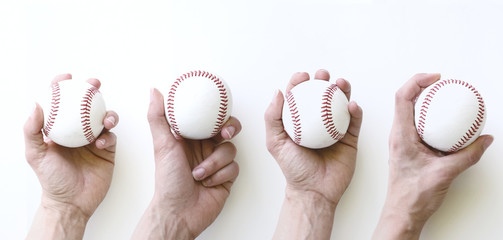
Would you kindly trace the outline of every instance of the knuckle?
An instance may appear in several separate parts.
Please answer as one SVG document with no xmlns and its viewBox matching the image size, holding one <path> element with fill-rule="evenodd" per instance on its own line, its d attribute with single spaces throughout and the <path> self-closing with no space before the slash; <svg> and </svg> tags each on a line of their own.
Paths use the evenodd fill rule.
<svg viewBox="0 0 503 240">
<path fill-rule="evenodd" d="M 149 112 L 147 114 L 147 119 L 150 123 L 155 122 L 153 121 L 157 118 L 156 117 L 153 113 Z"/>
<path fill-rule="evenodd" d="M 223 150 L 221 151 L 225 151 L 226 154 L 234 157 L 237 153 L 237 149 L 233 143 L 229 142 L 226 142 L 222 143 L 221 147 Z"/>
<path fill-rule="evenodd" d="M 217 170 L 219 166 L 218 161 L 218 159 L 215 159 L 208 161 L 205 165 L 204 167 L 208 170 L 212 172 L 216 170 L 216 168 Z"/>
<path fill-rule="evenodd" d="M 234 161 L 233 161 L 232 165 L 235 170 L 234 169 L 235 175 L 235 176 L 239 175 L 240 168 L 238 163 Z"/>
<path fill-rule="evenodd" d="M 395 101 L 398 102 L 404 99 L 405 99 L 405 90 L 404 88 L 400 88 L 395 94 Z"/>
</svg>

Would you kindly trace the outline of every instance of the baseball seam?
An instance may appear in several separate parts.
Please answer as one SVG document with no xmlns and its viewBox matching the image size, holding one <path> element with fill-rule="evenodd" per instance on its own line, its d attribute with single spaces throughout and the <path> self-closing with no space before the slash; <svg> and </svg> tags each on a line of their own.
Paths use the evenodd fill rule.
<svg viewBox="0 0 503 240">
<path fill-rule="evenodd" d="M 341 134 L 337 129 L 334 122 L 332 111 L 332 103 L 333 97 L 338 88 L 335 84 L 331 84 L 326 90 L 322 96 L 321 117 L 324 125 L 327 131 L 327 132 L 332 138 L 333 139 L 338 141 L 344 137 L 344 134 Z"/>
<path fill-rule="evenodd" d="M 218 114 L 211 136 L 215 136 L 223 125 L 228 112 L 229 99 L 226 88 L 222 81 L 218 77 L 208 72 L 199 70 L 197 71 L 191 71 L 182 75 L 176 79 L 172 85 L 168 94 L 167 100 L 167 113 L 170 124 L 171 127 L 176 134 L 180 135 L 180 131 L 177 122 L 174 112 L 174 98 L 177 90 L 181 83 L 187 79 L 191 77 L 203 77 L 208 79 L 212 81 L 216 86 L 219 92 L 220 99 L 219 110 Z"/>
<path fill-rule="evenodd" d="M 483 100 L 480 94 L 473 86 L 466 82 L 460 80 L 452 79 L 438 81 L 430 90 L 427 94 L 421 106 L 418 119 L 417 130 L 419 135 L 421 139 L 423 139 L 428 110 L 433 98 L 438 91 L 443 87 L 449 84 L 457 84 L 463 86 L 467 88 L 474 93 L 477 99 L 478 103 L 478 111 L 477 116 L 474 121 L 470 127 L 462 137 L 452 146 L 446 151 L 451 152 L 456 151 L 461 148 L 475 135 L 480 128 L 483 122 L 485 113 L 485 105 Z"/>
<path fill-rule="evenodd" d="M 226 88 L 222 81 L 217 77 L 210 74 L 209 78 L 215 83 L 219 91 L 220 99 L 220 104 L 218 117 L 213 131 L 211 135 L 216 135 L 219 131 L 222 126 L 223 126 L 225 119 L 227 115 L 229 101 Z"/>
<path fill-rule="evenodd" d="M 43 129 L 45 135 L 48 136 L 55 122 L 56 117 L 58 114 L 61 97 L 60 87 L 58 83 L 56 83 L 52 85 L 52 93 L 51 106 L 50 111 L 47 117 L 46 123 Z"/>
<path fill-rule="evenodd" d="M 95 86 L 88 88 L 82 99 L 81 104 L 81 120 L 83 131 L 83 133 L 88 142 L 90 143 L 96 140 L 96 137 L 95 137 L 91 127 L 91 109 L 92 101 L 94 97 L 99 91 Z"/>
<path fill-rule="evenodd" d="M 293 127 L 293 134 L 292 138 L 293 140 L 296 144 L 300 144 L 301 140 L 301 132 L 302 134 L 300 116 L 295 99 L 293 93 L 289 91 L 286 96 L 286 98 L 289 108 L 291 116 L 291 119 Z"/>
</svg>

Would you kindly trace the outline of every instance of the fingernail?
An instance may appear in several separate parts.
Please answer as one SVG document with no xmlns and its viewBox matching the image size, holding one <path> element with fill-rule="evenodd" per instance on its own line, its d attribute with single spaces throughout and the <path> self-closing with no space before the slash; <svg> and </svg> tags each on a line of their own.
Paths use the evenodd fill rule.
<svg viewBox="0 0 503 240">
<path fill-rule="evenodd" d="M 28 114 L 29 117 L 33 116 L 34 113 L 36 109 L 37 105 L 36 103 L 33 103 L 29 112 L 29 116 Z"/>
<path fill-rule="evenodd" d="M 97 140 L 98 142 L 101 146 L 105 146 L 106 142 L 106 140 L 102 139 Z"/>
<path fill-rule="evenodd" d="M 203 179 L 203 178 L 205 174 L 205 169 L 201 167 L 197 167 L 199 168 L 194 169 L 193 173 L 193 177 L 197 180 L 199 180 Z"/>
<path fill-rule="evenodd" d="M 202 182 L 202 185 L 206 187 L 211 186 L 211 181 L 212 183 L 211 179 L 206 179 L 206 180 Z"/>
<path fill-rule="evenodd" d="M 115 125 L 115 121 L 116 121 L 115 117 L 111 116 L 107 118 L 106 117 L 106 121 L 110 122 L 114 127 Z"/>
<path fill-rule="evenodd" d="M 272 100 L 274 101 L 277 96 L 279 92 L 279 89 L 276 89 L 274 92 Z"/>
<path fill-rule="evenodd" d="M 491 135 L 490 137 L 486 138 L 486 139 L 483 144 L 484 150 L 488 148 L 492 143 L 494 139 Z"/>
<path fill-rule="evenodd" d="M 154 100 L 153 99 L 154 88 L 150 88 L 150 101 Z"/>
<path fill-rule="evenodd" d="M 230 139 L 234 136 L 235 130 L 236 129 L 232 126 L 231 126 L 224 128 L 224 130 L 227 135 L 226 139 Z"/>
</svg>

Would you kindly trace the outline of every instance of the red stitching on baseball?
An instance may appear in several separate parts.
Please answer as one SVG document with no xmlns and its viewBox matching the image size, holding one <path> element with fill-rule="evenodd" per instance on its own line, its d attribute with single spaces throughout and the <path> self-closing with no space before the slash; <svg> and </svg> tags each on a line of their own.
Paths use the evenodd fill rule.
<svg viewBox="0 0 503 240">
<path fill-rule="evenodd" d="M 81 121 L 84 135 L 88 142 L 91 143 L 96 140 L 96 138 L 93 133 L 91 126 L 91 106 L 94 96 L 100 91 L 95 87 L 94 86 L 87 89 L 81 102 Z"/>
<path fill-rule="evenodd" d="M 219 78 L 208 73 L 209 74 L 209 78 L 215 83 L 219 91 L 220 97 L 220 101 L 219 114 L 213 131 L 211 135 L 213 136 L 217 134 L 220 130 L 224 123 L 225 119 L 227 115 L 229 101 L 226 88 L 222 81 Z"/>
<path fill-rule="evenodd" d="M 175 81 L 172 85 L 169 93 L 167 99 L 167 115 L 170 122 L 171 127 L 176 134 L 180 135 L 180 131 L 174 113 L 174 97 L 179 86 L 182 82 L 191 77 L 197 76 L 206 78 L 214 82 L 219 92 L 220 98 L 219 111 L 218 116 L 216 120 L 214 128 L 211 134 L 212 137 L 217 134 L 220 130 L 224 123 L 226 117 L 228 113 L 229 99 L 225 86 L 221 80 L 217 77 L 209 72 L 199 70 L 197 71 L 191 71 L 182 75 L 178 78 Z"/>
<path fill-rule="evenodd" d="M 170 122 L 170 125 L 173 130 L 176 134 L 180 135 L 179 129 L 174 115 L 174 96 L 180 83 L 186 79 L 186 74 L 183 74 L 183 75 L 176 79 L 174 83 L 172 85 L 166 101 L 167 101 L 167 115 Z"/>
<path fill-rule="evenodd" d="M 335 84 L 331 84 L 326 90 L 322 96 L 322 100 L 321 115 L 325 127 L 328 133 L 332 138 L 333 139 L 338 141 L 344 137 L 344 134 L 342 134 L 338 131 L 336 127 L 333 119 L 332 108 L 332 103 L 333 97 L 338 88 Z"/>
<path fill-rule="evenodd" d="M 431 102 L 433 97 L 440 88 L 449 84 L 457 84 L 466 87 L 475 94 L 478 102 L 478 113 L 476 118 L 473 123 L 462 137 L 452 146 L 446 151 L 453 152 L 458 150 L 472 138 L 480 128 L 484 119 L 485 111 L 485 105 L 483 100 L 479 92 L 470 84 L 461 80 L 451 79 L 438 81 L 435 85 L 426 96 L 424 102 L 422 103 L 420 113 L 417 130 L 419 135 L 421 139 L 423 139 L 425 123 L 426 122 L 429 103 Z"/>
<path fill-rule="evenodd" d="M 60 87 L 58 83 L 56 83 L 52 85 L 52 93 L 51 108 L 49 113 L 47 117 L 46 123 L 43 129 L 44 135 L 48 136 L 55 122 L 55 119 L 58 113 L 60 100 L 61 98 Z"/>
<path fill-rule="evenodd" d="M 301 133 L 302 133 L 301 129 L 301 125 L 300 116 L 294 96 L 291 91 L 289 91 L 286 96 L 286 98 L 289 108 L 291 116 L 291 118 L 293 126 L 293 135 L 295 136 L 291 136 L 293 141 L 297 144 L 300 144 L 301 140 Z"/>
</svg>

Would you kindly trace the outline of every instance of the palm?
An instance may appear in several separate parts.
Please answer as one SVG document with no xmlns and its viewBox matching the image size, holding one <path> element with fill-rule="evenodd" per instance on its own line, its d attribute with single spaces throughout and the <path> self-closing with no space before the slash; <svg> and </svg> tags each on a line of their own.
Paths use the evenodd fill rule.
<svg viewBox="0 0 503 240">
<path fill-rule="evenodd" d="M 268 149 L 279 164 L 285 176 L 289 187 L 295 190 L 310 191 L 320 193 L 330 200 L 335 201 L 339 199 L 346 189 L 353 175 L 355 167 L 358 137 L 362 119 L 362 113 L 360 108 L 355 103 L 351 103 L 347 106 L 351 116 L 350 123 L 345 137 L 335 144 L 329 147 L 322 149 L 310 149 L 299 146 L 293 142 L 285 131 L 282 121 L 282 111 L 284 104 L 284 99 L 283 94 L 276 94 L 265 115 L 266 125 L 266 135 Z M 298 73 L 293 75 L 286 89 L 287 92 L 300 83 L 310 79 L 308 73 Z M 336 82 L 338 87 L 342 90 L 348 99 L 350 98 L 350 86 L 348 82 L 339 78 Z M 315 75 L 315 79 L 320 79 L 328 81 L 330 77 L 328 72 L 319 70 Z"/>
<path fill-rule="evenodd" d="M 156 173 L 157 192 L 162 192 L 164 198 L 170 199 L 166 202 L 173 206 L 172 209 L 178 209 L 177 215 L 181 217 L 186 221 L 192 223 L 190 231 L 197 234 L 201 232 L 214 221 L 222 209 L 227 198 L 231 190 L 222 185 L 211 187 L 205 187 L 201 182 L 195 181 L 191 173 L 193 168 L 198 165 L 211 154 L 217 144 L 210 140 L 204 140 L 200 141 L 192 140 L 183 140 L 175 143 L 172 150 L 162 151 L 168 153 L 163 156 L 160 156 L 157 169 L 162 169 Z M 165 182 L 176 183 L 167 188 L 162 187 Z"/>
<path fill-rule="evenodd" d="M 347 138 L 343 139 L 339 142 L 330 147 L 322 149 L 309 149 L 296 145 L 285 133 L 283 145 L 275 158 L 277 159 L 285 175 L 288 184 L 292 187 L 299 190 L 313 191 L 324 194 L 328 199 L 339 199 L 342 194 L 345 190 L 351 179 L 355 168 L 356 148 L 347 144 Z"/>
<path fill-rule="evenodd" d="M 51 142 L 47 144 L 47 149 L 40 164 L 36 169 L 46 196 L 51 200 L 63 203 L 70 203 L 78 207 L 86 214 L 91 215 L 99 204 L 103 199 L 110 185 L 113 172 L 113 155 L 105 150 L 98 150 L 94 146 L 90 145 L 78 148 L 66 148 Z"/>
</svg>

